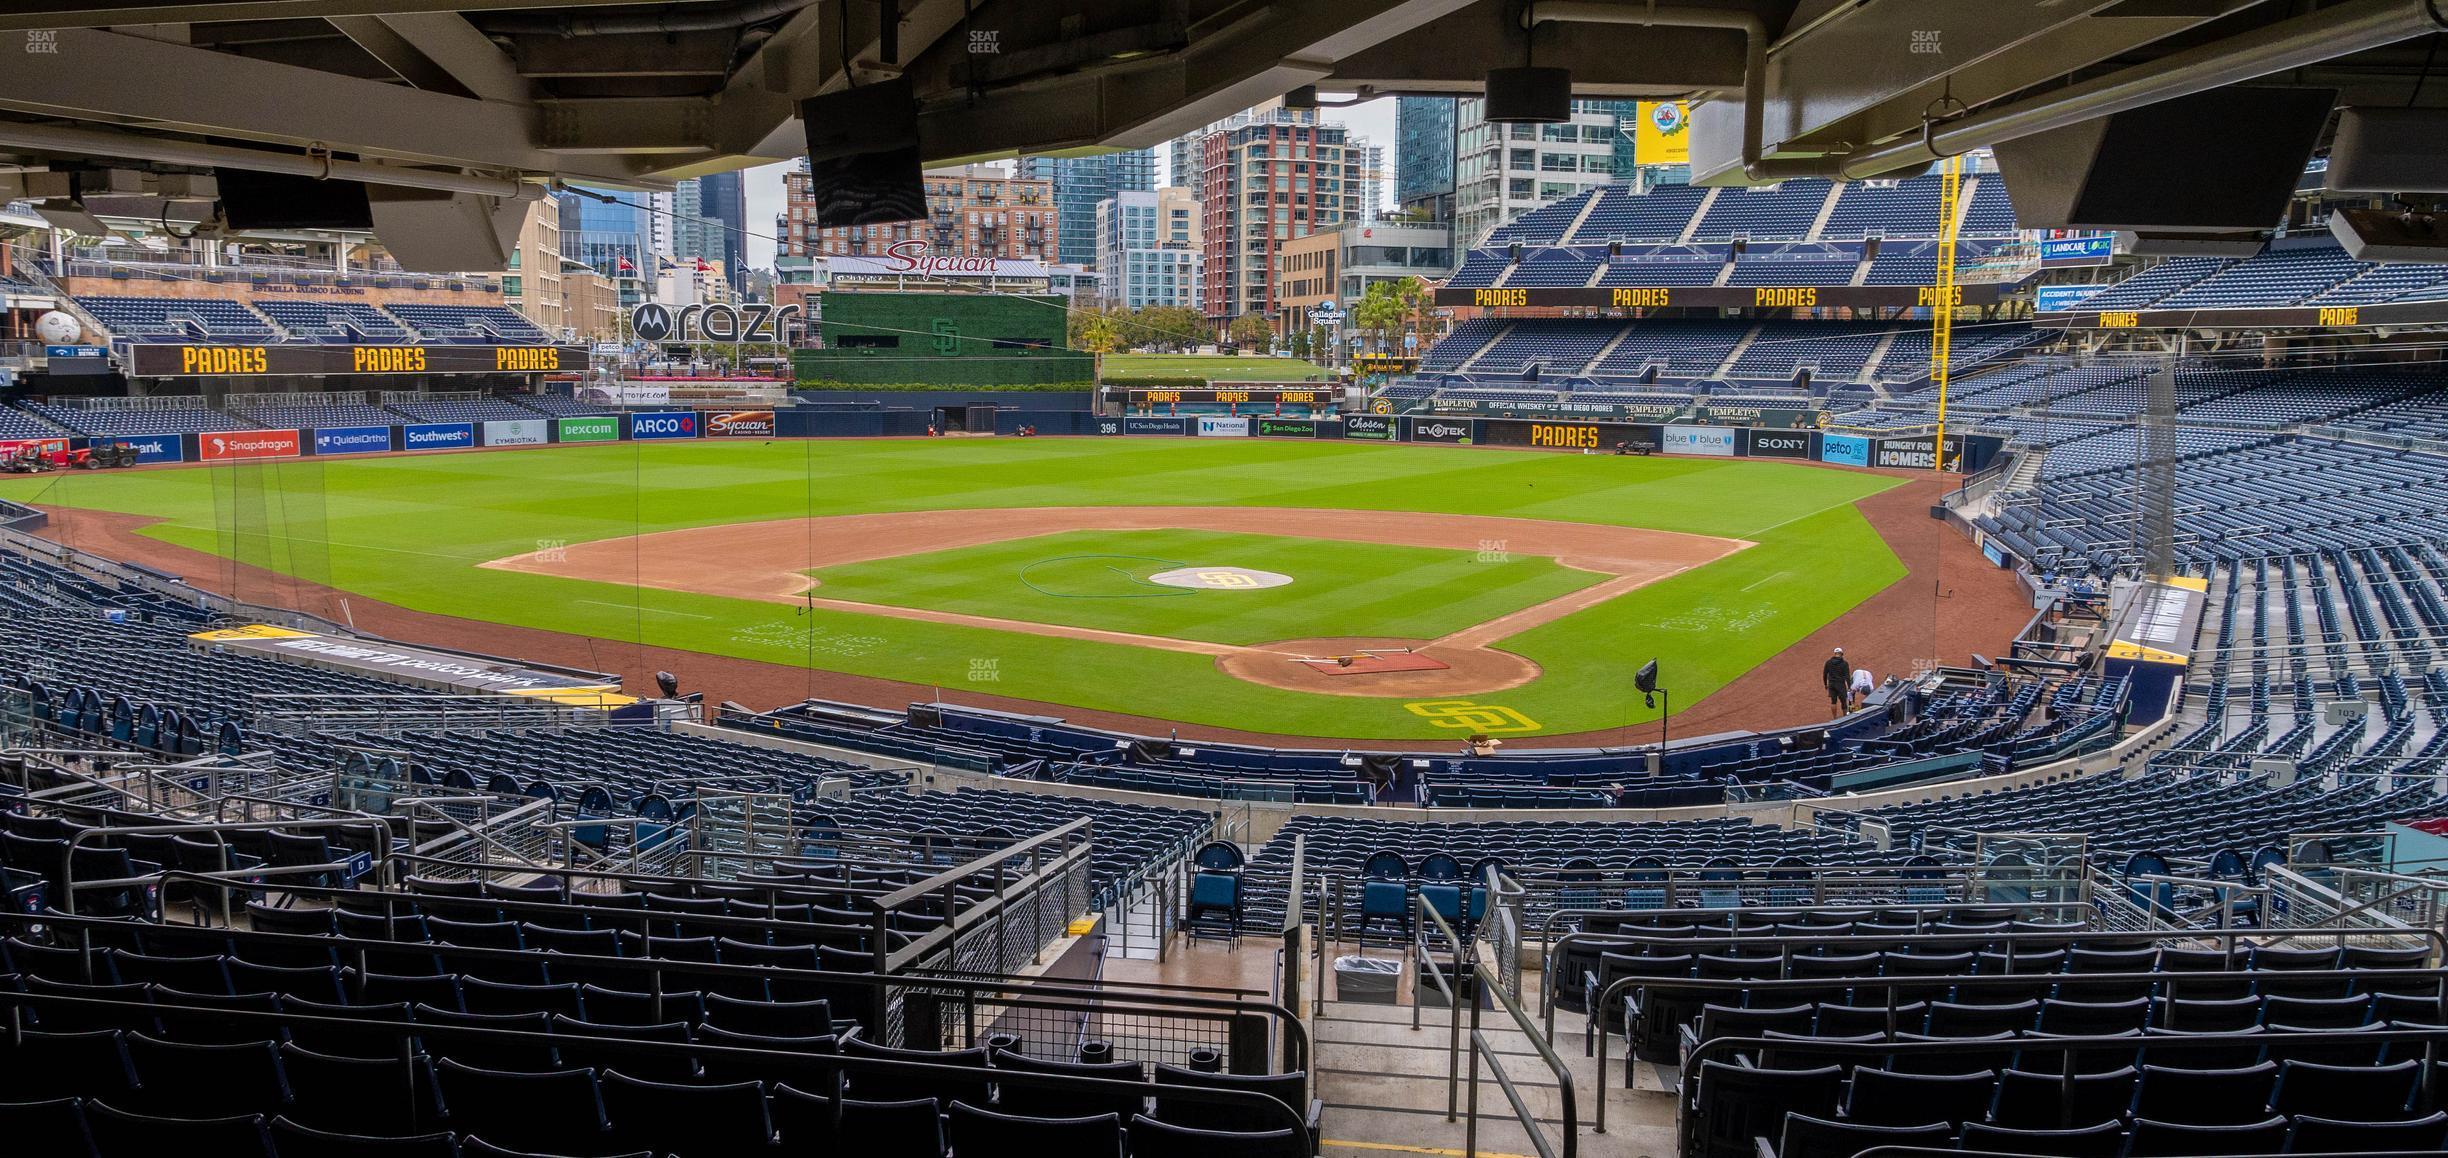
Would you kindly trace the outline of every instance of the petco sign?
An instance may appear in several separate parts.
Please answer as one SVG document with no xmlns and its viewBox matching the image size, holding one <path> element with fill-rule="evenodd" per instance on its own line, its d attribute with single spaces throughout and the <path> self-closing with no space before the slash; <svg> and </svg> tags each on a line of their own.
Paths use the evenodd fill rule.
<svg viewBox="0 0 2448 1158">
<path fill-rule="evenodd" d="M 297 457 L 300 453 L 300 432 L 295 429 L 204 433 L 198 436 L 198 459 L 203 461 Z"/>
<path fill-rule="evenodd" d="M 1733 455 L 1737 433 L 1732 427 L 1669 426 L 1664 428 L 1661 446 L 1666 453 L 1723 456 Z"/>
<path fill-rule="evenodd" d="M 631 419 L 631 438 L 638 440 L 685 439 L 698 437 L 697 415 L 693 412 L 655 412 L 635 414 Z"/>
<path fill-rule="evenodd" d="M 649 301 L 632 308 L 631 331 L 642 340 L 652 342 L 727 342 L 778 343 L 784 340 L 789 318 L 801 312 L 799 304 L 776 307 L 766 303 L 691 305 L 677 309 Z"/>
</svg>

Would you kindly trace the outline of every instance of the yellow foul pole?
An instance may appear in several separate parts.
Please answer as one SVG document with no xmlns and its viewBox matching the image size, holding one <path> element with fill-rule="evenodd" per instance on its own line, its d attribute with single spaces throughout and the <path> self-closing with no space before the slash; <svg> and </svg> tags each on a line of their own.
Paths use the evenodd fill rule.
<svg viewBox="0 0 2448 1158">
<path fill-rule="evenodd" d="M 1943 473 L 1946 467 L 1945 448 L 1947 395 L 1951 349 L 1951 333 L 1957 292 L 1955 270 L 1958 231 L 1962 159 L 1959 154 L 1944 161 L 1940 188 L 1938 245 L 1936 257 L 1931 345 L 1931 372 L 1937 396 L 1937 428 L 1933 448 L 1934 468 Z"/>
</svg>

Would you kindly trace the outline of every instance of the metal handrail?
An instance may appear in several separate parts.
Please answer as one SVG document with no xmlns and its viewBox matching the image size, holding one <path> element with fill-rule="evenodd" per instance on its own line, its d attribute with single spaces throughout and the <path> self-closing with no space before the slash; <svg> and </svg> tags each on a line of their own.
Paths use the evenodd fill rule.
<svg viewBox="0 0 2448 1158">
<path fill-rule="evenodd" d="M 1539 1158 L 1575 1158 L 1577 1151 L 1578 1116 L 1577 1097 L 1571 1072 L 1536 1025 L 1474 953 L 1470 959 L 1471 992 L 1469 1037 L 1472 1058 L 1465 1111 L 1465 1156 L 1477 1156 L 1479 1062 L 1484 1058 Z M 1481 1031 L 1479 994 L 1491 992 L 1557 1079 L 1562 1129 L 1561 1149 L 1550 1145 L 1533 1112 L 1503 1069 L 1500 1057 Z M 1425 917 L 1455 947 L 1458 976 L 1465 943 L 1424 897 L 1413 897 L 1415 918 Z M 1453 1025 L 1458 1028 L 1462 1017 L 1461 1004 L 1448 987 L 1446 993 Z M 1449 1071 L 1459 1064 L 1459 1036 L 1449 1048 Z M 1424 933 L 1424 925 L 1414 919 L 1414 944 Z M 1448 1121 L 1453 1119 L 1451 1080 L 1449 1076 Z M 1422 957 L 1433 968 L 1432 957 Z M 1603 1087 L 1598 1100 L 1603 1108 Z"/>
<path fill-rule="evenodd" d="M 1093 848 L 1088 839 L 1091 818 L 1081 818 L 868 902 L 873 913 L 875 966 L 878 973 L 898 973 L 991 918 L 998 918 L 1015 896 L 1009 891 L 1016 885 L 1031 897 L 1075 866 L 1088 863 Z M 889 918 L 910 902 L 937 892 L 942 896 L 946 922 L 897 950 L 889 946 Z M 956 903 L 958 886 L 990 873 L 995 891 L 989 899 L 964 909 Z M 1007 875 L 1011 860 L 1025 856 L 1030 861 L 1026 872 L 1015 879 Z M 1041 852 L 1056 850 L 1052 862 L 1039 859 Z"/>
<path fill-rule="evenodd" d="M 354 818 L 312 818 L 289 820 L 207 824 L 201 823 L 85 828 L 69 837 L 60 859 L 64 895 L 59 900 L 64 914 L 74 916 L 76 891 L 81 887 L 123 882 L 78 882 L 73 879 L 74 851 L 93 837 L 212 835 L 221 850 L 222 871 L 229 871 L 229 844 L 221 834 L 238 831 L 307 830 L 372 827 L 377 838 L 370 856 L 377 869 L 391 853 L 390 824 L 381 818 L 368 815 Z M 177 869 L 159 875 L 165 884 Z M 310 866 L 319 870 L 330 866 Z"/>
</svg>

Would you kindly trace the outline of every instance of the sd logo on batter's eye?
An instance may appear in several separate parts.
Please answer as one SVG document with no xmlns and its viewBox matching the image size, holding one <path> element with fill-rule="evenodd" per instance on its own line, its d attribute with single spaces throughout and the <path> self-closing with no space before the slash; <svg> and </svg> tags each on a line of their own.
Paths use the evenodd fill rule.
<svg viewBox="0 0 2448 1158">
<path fill-rule="evenodd" d="M 1541 730 L 1541 725 L 1513 708 L 1478 704 L 1468 700 L 1436 700 L 1405 703 L 1407 710 L 1428 720 L 1434 727 L 1480 733 L 1532 732 Z"/>
</svg>

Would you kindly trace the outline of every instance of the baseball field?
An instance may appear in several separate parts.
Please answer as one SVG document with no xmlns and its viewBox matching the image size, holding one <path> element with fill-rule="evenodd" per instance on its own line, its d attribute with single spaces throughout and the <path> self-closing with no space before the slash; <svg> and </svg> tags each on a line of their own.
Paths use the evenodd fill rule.
<svg viewBox="0 0 2448 1158">
<path fill-rule="evenodd" d="M 358 617 L 381 604 L 462 620 L 1036 704 L 1291 736 L 1439 740 L 1479 729 L 1527 738 L 1599 731 L 1657 717 L 1630 689 L 1633 670 L 1655 657 L 1682 711 L 1896 583 L 1906 570 L 1855 503 L 1900 484 L 1890 476 L 1763 461 L 1552 454 L 1444 447 L 1217 439 L 953 440 L 641 443 L 67 474 L 0 480 L 0 497 L 52 508 L 66 537 L 111 530 L 123 551 L 209 586 L 264 575 L 240 595 Z M 535 656 L 509 631 L 433 642 Z"/>
</svg>

